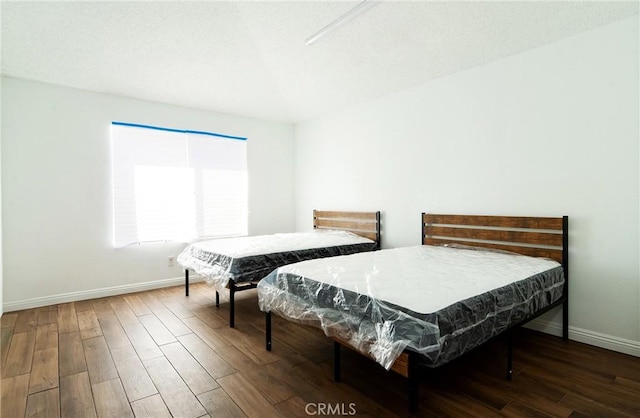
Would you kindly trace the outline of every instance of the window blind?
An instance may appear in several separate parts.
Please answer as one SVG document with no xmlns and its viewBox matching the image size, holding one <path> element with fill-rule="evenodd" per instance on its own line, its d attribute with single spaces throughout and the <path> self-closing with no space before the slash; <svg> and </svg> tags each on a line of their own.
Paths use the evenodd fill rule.
<svg viewBox="0 0 640 418">
<path fill-rule="evenodd" d="M 111 130 L 113 174 L 114 246 L 121 247 L 134 243 L 165 240 L 172 240 L 184 242 L 198 238 L 246 235 L 248 219 L 248 183 L 246 153 L 246 138 L 198 131 L 183 130 L 117 122 L 112 122 Z"/>
</svg>

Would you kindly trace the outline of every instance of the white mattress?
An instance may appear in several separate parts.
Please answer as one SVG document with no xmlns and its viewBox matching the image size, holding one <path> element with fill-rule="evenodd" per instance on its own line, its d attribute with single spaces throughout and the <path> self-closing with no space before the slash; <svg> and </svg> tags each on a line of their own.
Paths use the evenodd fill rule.
<svg viewBox="0 0 640 418">
<path fill-rule="evenodd" d="M 432 368 L 452 360 L 513 326 L 519 324 L 562 298 L 565 283 L 562 265 L 551 260 L 480 250 L 427 246 L 394 249 L 314 260 L 283 266 L 272 272 L 257 285 L 260 310 L 274 313 L 293 321 L 319 327 L 329 336 L 338 338 L 360 352 L 369 355 L 388 370 L 405 348 L 422 354 L 421 361 Z"/>
<path fill-rule="evenodd" d="M 208 283 L 220 289 L 226 288 L 231 278 L 237 283 L 260 280 L 276 268 L 287 264 L 309 259 L 343 255 L 363 251 L 371 251 L 376 249 L 376 242 L 347 231 L 329 230 L 314 230 L 313 232 L 291 233 L 221 239 L 198 242 L 189 246 L 179 254 L 177 261 L 184 267 L 204 276 Z"/>
<path fill-rule="evenodd" d="M 279 273 L 311 278 L 315 281 L 361 294 L 423 314 L 433 313 L 453 304 L 511 284 L 559 266 L 556 261 L 513 254 L 432 246 L 415 246 L 306 261 L 289 265 L 279 268 Z"/>
<path fill-rule="evenodd" d="M 329 230 L 315 230 L 311 232 L 281 233 L 268 235 L 228 238 L 197 242 L 191 245 L 205 252 L 215 253 L 235 258 L 292 251 L 367 243 L 373 243 L 374 241 L 347 231 Z"/>
</svg>

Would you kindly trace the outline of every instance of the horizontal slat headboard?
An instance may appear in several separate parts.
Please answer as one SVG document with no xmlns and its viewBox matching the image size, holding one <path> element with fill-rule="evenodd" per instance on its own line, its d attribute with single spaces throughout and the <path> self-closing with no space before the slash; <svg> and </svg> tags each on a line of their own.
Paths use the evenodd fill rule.
<svg viewBox="0 0 640 418">
<path fill-rule="evenodd" d="M 345 230 L 370 239 L 375 241 L 378 249 L 380 246 L 380 212 L 360 212 L 338 211 L 327 211 L 313 210 L 313 225 L 314 229 L 324 229 Z"/>
<path fill-rule="evenodd" d="M 525 217 L 501 216 L 447 215 L 422 213 L 422 243 L 428 245 L 459 244 L 505 250 L 535 257 L 546 257 L 560 262 L 567 272 L 568 264 L 568 217 Z"/>
</svg>

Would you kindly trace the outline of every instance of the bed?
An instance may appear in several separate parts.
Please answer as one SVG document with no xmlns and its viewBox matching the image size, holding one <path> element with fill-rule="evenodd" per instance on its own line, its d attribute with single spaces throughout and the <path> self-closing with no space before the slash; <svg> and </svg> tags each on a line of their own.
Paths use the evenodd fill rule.
<svg viewBox="0 0 640 418">
<path fill-rule="evenodd" d="M 335 340 L 334 377 L 340 379 L 340 346 L 347 346 L 371 358 L 384 367 L 408 378 L 410 409 L 417 410 L 419 372 L 424 366 L 433 368 L 449 362 L 498 335 L 506 333 L 557 306 L 563 308 L 563 338 L 568 338 L 568 218 L 438 215 L 422 213 L 422 245 L 297 263 L 276 269 L 258 285 L 259 306 L 266 314 L 266 347 L 271 351 L 271 312 L 292 321 L 318 327 Z M 507 377 L 511 379 L 511 341 L 508 337 Z"/>
<path fill-rule="evenodd" d="M 193 243 L 183 250 L 177 258 L 178 263 L 185 269 L 185 295 L 189 296 L 189 274 L 190 270 L 204 277 L 206 281 L 216 289 L 216 306 L 219 307 L 219 292 L 228 288 L 230 293 L 230 328 L 235 326 L 235 292 L 255 288 L 260 280 L 278 267 L 300 261 L 376 250 L 380 248 L 380 212 L 319 211 L 313 210 L 313 232 L 288 233 L 209 240 Z"/>
</svg>

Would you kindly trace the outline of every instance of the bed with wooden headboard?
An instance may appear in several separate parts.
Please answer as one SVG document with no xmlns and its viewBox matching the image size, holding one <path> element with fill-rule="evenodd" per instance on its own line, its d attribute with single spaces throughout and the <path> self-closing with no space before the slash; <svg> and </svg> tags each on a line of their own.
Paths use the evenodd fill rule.
<svg viewBox="0 0 640 418">
<path fill-rule="evenodd" d="M 217 239 L 197 242 L 188 246 L 178 257 L 177 261 L 185 268 L 185 294 L 189 297 L 189 270 L 194 271 L 205 278 L 216 290 L 216 306 L 219 306 L 219 291 L 228 288 L 230 293 L 230 326 L 234 327 L 235 313 L 235 292 L 255 288 L 260 280 L 276 268 L 292 263 L 311 259 L 336 256 L 376 250 L 380 248 L 380 212 L 326 211 L 313 210 L 313 232 L 286 233 Z"/>
<path fill-rule="evenodd" d="M 258 284 L 259 305 L 267 318 L 267 350 L 271 350 L 271 312 L 289 320 L 322 328 L 326 335 L 335 339 L 335 378 L 339 379 L 340 346 L 347 346 L 373 359 L 387 369 L 409 378 L 409 399 L 412 409 L 417 408 L 419 366 L 434 367 L 447 363 L 499 334 L 505 333 L 558 306 L 563 306 L 563 337 L 568 337 L 568 218 L 449 215 L 426 214 L 421 215 L 422 245 L 304 262 L 278 268 Z M 508 371 L 512 370 L 509 347 Z"/>
</svg>

